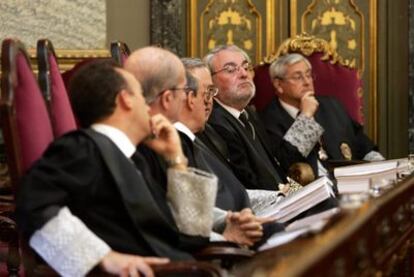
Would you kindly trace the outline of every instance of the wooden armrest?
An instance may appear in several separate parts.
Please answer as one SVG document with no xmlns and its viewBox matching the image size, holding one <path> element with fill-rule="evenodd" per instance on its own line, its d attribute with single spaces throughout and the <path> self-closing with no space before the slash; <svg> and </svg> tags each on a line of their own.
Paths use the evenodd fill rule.
<svg viewBox="0 0 414 277">
<path fill-rule="evenodd" d="M 193 254 L 194 257 L 198 260 L 220 260 L 222 267 L 227 269 L 231 268 L 234 264 L 243 260 L 251 258 L 255 253 L 254 251 L 247 248 L 243 248 L 236 244 L 228 242 L 211 242 L 208 246 Z"/>
<path fill-rule="evenodd" d="M 173 276 L 198 276 L 213 277 L 217 277 L 221 276 L 220 270 L 212 264 L 203 262 L 193 261 L 184 261 L 180 262 L 173 262 L 163 265 L 158 265 L 152 267 L 156 276 L 164 277 Z"/>
<path fill-rule="evenodd" d="M 222 276 L 220 270 L 217 266 L 205 262 L 191 261 L 181 261 L 177 262 L 171 262 L 167 264 L 162 265 L 158 265 L 152 266 L 155 276 L 160 277 L 192 276 L 203 277 L 218 277 Z M 95 267 L 88 275 L 90 277 L 104 277 L 115 276 L 103 271 L 99 267 Z"/>
</svg>

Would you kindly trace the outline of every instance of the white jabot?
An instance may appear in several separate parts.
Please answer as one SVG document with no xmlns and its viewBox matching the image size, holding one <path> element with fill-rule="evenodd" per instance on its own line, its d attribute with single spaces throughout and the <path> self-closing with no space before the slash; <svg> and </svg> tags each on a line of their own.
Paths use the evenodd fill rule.
<svg viewBox="0 0 414 277">
<path fill-rule="evenodd" d="M 130 158 L 136 150 L 136 147 L 127 136 L 125 133 L 118 129 L 114 127 L 104 124 L 94 124 L 90 127 L 97 132 L 102 134 L 108 137 L 120 150 L 127 158 Z"/>
</svg>

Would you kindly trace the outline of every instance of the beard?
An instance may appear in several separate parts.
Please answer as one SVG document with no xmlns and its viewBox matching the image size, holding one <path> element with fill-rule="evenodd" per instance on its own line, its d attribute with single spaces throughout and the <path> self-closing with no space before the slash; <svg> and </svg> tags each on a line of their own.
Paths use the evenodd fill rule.
<svg viewBox="0 0 414 277">
<path fill-rule="evenodd" d="M 246 81 L 240 85 L 235 88 L 230 95 L 232 95 L 232 100 L 233 104 L 244 107 L 248 105 L 253 97 L 255 96 L 255 86 L 253 82 L 251 81 Z"/>
</svg>

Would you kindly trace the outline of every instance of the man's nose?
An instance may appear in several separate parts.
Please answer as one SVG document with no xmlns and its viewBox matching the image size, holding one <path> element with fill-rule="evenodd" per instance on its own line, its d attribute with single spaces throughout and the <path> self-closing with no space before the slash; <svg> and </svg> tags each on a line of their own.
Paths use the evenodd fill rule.
<svg viewBox="0 0 414 277">
<path fill-rule="evenodd" d="M 247 78 L 248 76 L 248 69 L 244 68 L 245 67 L 240 67 L 238 71 L 238 75 L 242 78 Z"/>
</svg>

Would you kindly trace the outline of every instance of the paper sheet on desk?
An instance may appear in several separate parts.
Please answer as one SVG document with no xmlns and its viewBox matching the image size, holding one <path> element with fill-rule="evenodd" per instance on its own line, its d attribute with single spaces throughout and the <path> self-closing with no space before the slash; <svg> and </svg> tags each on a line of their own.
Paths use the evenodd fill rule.
<svg viewBox="0 0 414 277">
<path fill-rule="evenodd" d="M 333 208 L 314 215 L 312 215 L 304 218 L 293 222 L 286 227 L 286 231 L 282 232 L 276 233 L 267 240 L 258 250 L 262 251 L 285 244 L 295 239 L 300 236 L 309 232 L 315 233 L 321 231 L 327 223 L 332 216 L 340 212 L 340 208 Z"/>
<path fill-rule="evenodd" d="M 322 229 L 325 225 L 327 221 L 323 220 L 320 221 L 312 224 L 304 228 L 296 229 L 291 231 L 287 231 L 276 233 L 269 238 L 261 247 L 259 247 L 258 251 L 262 251 L 275 247 L 285 244 L 293 240 L 302 235 L 312 231 L 312 232 L 316 232 Z"/>
</svg>

